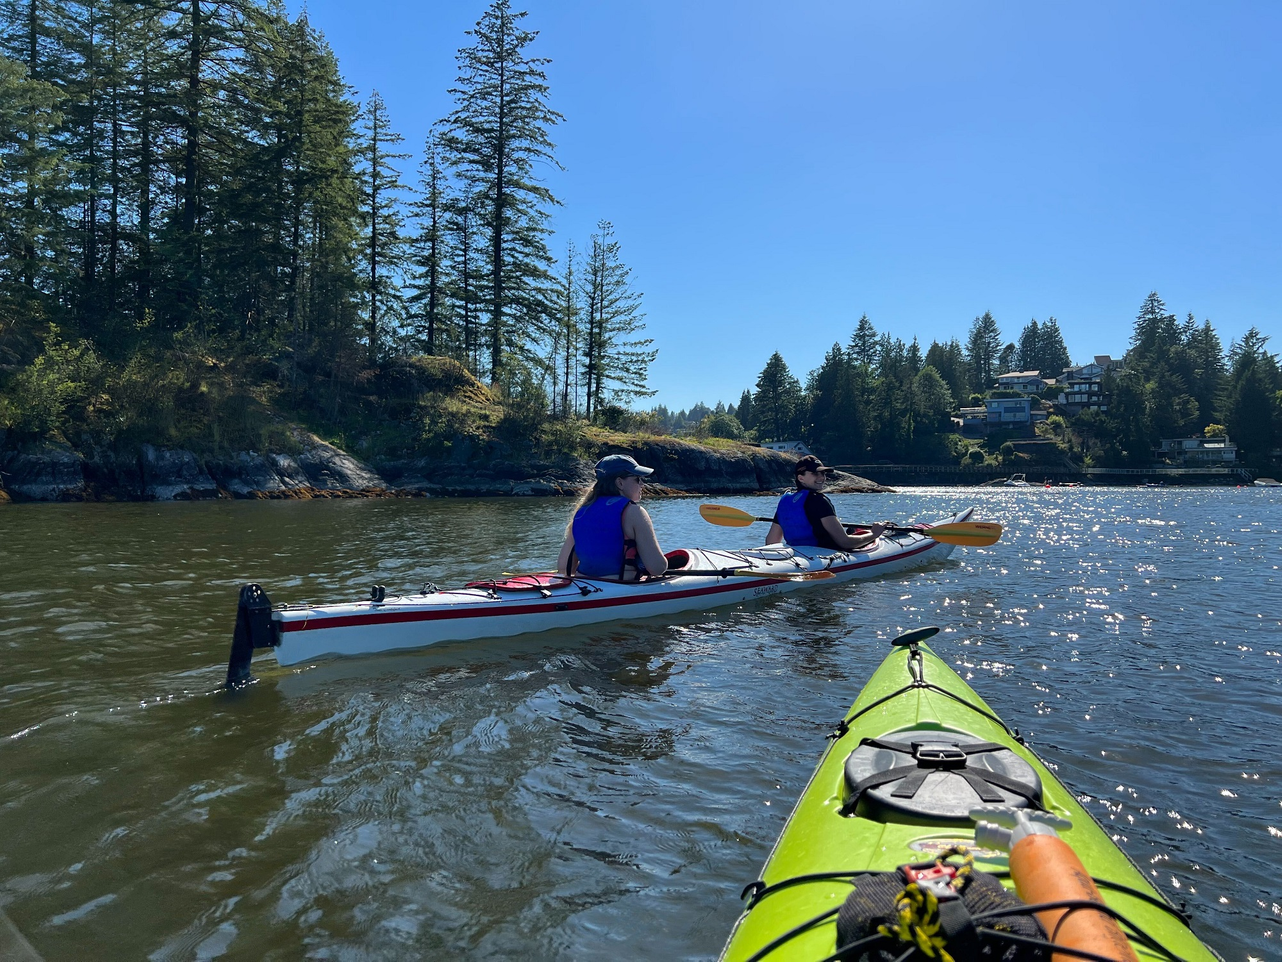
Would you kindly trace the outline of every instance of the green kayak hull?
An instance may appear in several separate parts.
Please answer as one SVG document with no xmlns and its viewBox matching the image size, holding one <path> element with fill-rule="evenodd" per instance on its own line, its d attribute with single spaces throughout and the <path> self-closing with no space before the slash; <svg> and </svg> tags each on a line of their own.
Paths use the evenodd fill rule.
<svg viewBox="0 0 1282 962">
<path fill-rule="evenodd" d="M 935 731 L 944 739 L 972 736 L 975 742 L 998 743 L 1028 764 L 1041 782 L 1041 807 L 1073 823 L 1059 832 L 1095 880 L 1106 903 L 1162 948 L 1155 950 L 1127 931 L 1140 960 L 1215 962 L 1221 958 L 1194 936 L 1187 923 L 1033 751 L 1020 740 L 955 672 L 923 644 L 896 647 L 869 680 L 829 746 L 769 856 L 759 882 L 744 892 L 749 904 L 735 926 L 721 956 L 724 962 L 818 960 L 831 956 L 837 949 L 836 911 L 851 892 L 853 879 L 839 877 L 787 882 L 810 874 L 891 871 L 904 864 L 927 862 L 954 843 L 974 846 L 974 822 L 965 817 L 942 818 L 864 803 L 845 813 L 843 808 L 852 802 L 846 761 L 866 739 L 927 738 Z M 997 875 L 1011 889 L 1006 856 L 995 850 L 977 849 L 975 868 Z M 972 804 L 984 805 L 977 793 Z"/>
</svg>

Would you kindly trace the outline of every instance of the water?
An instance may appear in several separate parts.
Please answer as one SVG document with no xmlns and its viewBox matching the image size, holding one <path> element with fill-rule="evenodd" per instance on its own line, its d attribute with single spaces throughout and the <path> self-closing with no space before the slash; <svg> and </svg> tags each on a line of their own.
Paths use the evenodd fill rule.
<svg viewBox="0 0 1282 962">
<path fill-rule="evenodd" d="M 1008 532 L 992 549 L 958 549 L 946 565 L 874 582 L 825 587 L 749 606 L 289 669 L 258 660 L 260 683 L 241 695 L 221 693 L 238 585 L 257 579 L 277 602 L 360 598 L 374 582 L 397 590 L 549 565 L 559 544 L 568 502 L 460 500 L 5 506 L 0 523 L 0 906 L 46 959 L 707 958 L 716 954 L 739 910 L 738 890 L 754 878 L 824 746 L 824 738 L 900 630 L 927 623 L 945 627 L 932 644 L 1056 769 L 1170 897 L 1186 903 L 1201 937 L 1233 962 L 1282 956 L 1282 631 L 1282 501 L 1269 489 L 920 489 L 833 499 L 848 520 L 934 519 L 972 503 Z M 714 528 L 700 521 L 691 500 L 650 503 L 662 544 L 745 547 L 764 530 Z M 768 515 L 770 501 L 740 497 L 727 503 Z"/>
</svg>

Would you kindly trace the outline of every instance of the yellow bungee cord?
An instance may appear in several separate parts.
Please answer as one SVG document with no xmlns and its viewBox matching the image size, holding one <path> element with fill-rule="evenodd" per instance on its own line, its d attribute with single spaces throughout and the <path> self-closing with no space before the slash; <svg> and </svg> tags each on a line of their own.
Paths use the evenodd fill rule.
<svg viewBox="0 0 1282 962">
<path fill-rule="evenodd" d="M 916 945 L 929 959 L 939 958 L 941 962 L 956 962 L 946 948 L 946 940 L 940 932 L 941 923 L 938 898 L 930 887 L 924 887 L 916 882 L 909 882 L 896 900 L 897 919 L 894 927 L 884 924 L 877 927 L 880 934 Z M 957 855 L 963 856 L 963 864 L 957 867 L 955 877 L 947 884 L 959 893 L 963 891 L 973 871 L 974 856 L 966 846 L 955 846 L 942 853 L 936 860 L 936 864 L 942 866 L 948 858 Z"/>
</svg>

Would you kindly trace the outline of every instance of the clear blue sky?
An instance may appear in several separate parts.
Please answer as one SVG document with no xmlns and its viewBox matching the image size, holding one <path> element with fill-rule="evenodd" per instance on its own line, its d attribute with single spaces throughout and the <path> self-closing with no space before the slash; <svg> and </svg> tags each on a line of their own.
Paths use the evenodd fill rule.
<svg viewBox="0 0 1282 962">
<path fill-rule="evenodd" d="M 1008 341 L 1032 318 L 1057 317 L 1074 361 L 1124 352 L 1139 304 L 1156 289 L 1176 315 L 1210 319 L 1227 346 L 1252 326 L 1282 339 L 1282 3 L 1166 0 L 1055 3 L 885 0 L 787 4 L 757 0 L 513 0 L 539 35 L 531 51 L 550 58 L 551 105 L 567 118 L 552 133 L 564 172 L 548 171 L 546 181 L 564 205 L 554 212 L 556 254 L 573 238 L 582 250 L 599 219 L 612 220 L 661 354 L 651 371 L 656 402 L 680 409 L 698 401 L 735 403 L 776 349 L 802 381 L 834 342 L 845 343 L 861 314 L 904 341 L 962 338 L 976 315 L 990 309 Z M 487 5 L 482 0 L 308 0 L 308 14 L 336 50 L 345 77 L 363 98 L 377 88 L 408 147 L 420 154 L 429 125 L 449 112 L 456 52 Z"/>
</svg>

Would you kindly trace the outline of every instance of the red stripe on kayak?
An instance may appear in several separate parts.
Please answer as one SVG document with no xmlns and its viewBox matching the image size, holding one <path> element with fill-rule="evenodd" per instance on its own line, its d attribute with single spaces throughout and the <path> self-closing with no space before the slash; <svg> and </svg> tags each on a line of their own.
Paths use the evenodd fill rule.
<svg viewBox="0 0 1282 962">
<path fill-rule="evenodd" d="M 508 616 L 565 611 L 572 611 L 666 601 L 701 595 L 709 595 L 779 584 L 778 579 L 754 579 L 645 596 L 555 601 L 506 607 L 499 610 L 491 605 L 477 604 L 442 610 L 407 612 L 383 612 L 354 615 L 310 618 L 294 621 L 278 621 L 280 631 L 287 632 L 455 619 L 462 618 Z M 836 574 L 904 559 L 934 548 L 939 544 L 928 542 L 919 547 L 885 558 L 834 566 L 830 570 Z"/>
</svg>

